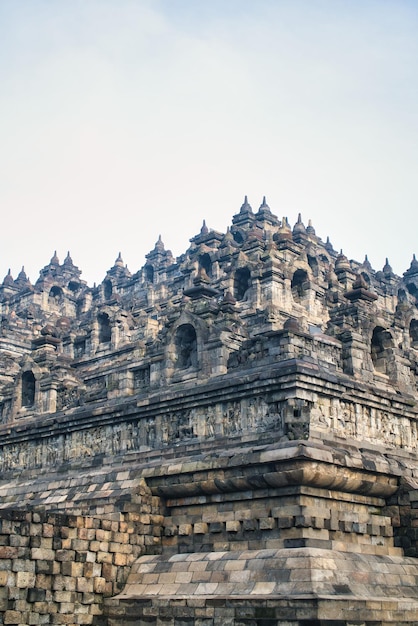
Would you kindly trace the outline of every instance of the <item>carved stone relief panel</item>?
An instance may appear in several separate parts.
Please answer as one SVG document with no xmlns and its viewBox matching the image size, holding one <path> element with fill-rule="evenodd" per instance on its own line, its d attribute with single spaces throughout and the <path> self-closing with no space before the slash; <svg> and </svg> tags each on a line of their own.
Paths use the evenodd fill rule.
<svg viewBox="0 0 418 626">
<path fill-rule="evenodd" d="M 418 446 L 417 437 L 417 421 L 412 418 L 405 417 L 388 410 L 369 406 L 357 402 L 345 400 L 320 398 L 312 406 L 310 413 L 311 428 L 320 431 L 333 433 L 342 438 L 356 438 L 379 444 L 383 443 L 387 446 L 393 448 L 401 448 L 416 450 Z"/>
</svg>

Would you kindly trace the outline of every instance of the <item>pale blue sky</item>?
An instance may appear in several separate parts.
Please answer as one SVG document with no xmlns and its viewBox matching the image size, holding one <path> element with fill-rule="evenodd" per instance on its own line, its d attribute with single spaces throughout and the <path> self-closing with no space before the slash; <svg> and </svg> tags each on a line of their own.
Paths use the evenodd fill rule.
<svg viewBox="0 0 418 626">
<path fill-rule="evenodd" d="M 310 217 L 320 237 L 330 236 L 334 247 L 361 261 L 366 253 L 375 269 L 381 269 L 387 255 L 397 274 L 406 270 L 417 247 L 418 215 L 418 1 L 322 0 L 0 0 L 0 204 L 3 223 L 0 251 L 0 281 L 10 267 L 15 278 L 23 264 L 33 282 L 56 248 L 62 261 L 68 249 L 88 282 L 101 281 L 120 251 L 131 272 L 138 271 L 159 235 L 176 256 L 183 252 L 205 218 L 209 227 L 224 231 L 247 193 L 255 211 L 265 194 L 273 212 L 295 222 L 300 211 L 306 224 Z"/>
</svg>

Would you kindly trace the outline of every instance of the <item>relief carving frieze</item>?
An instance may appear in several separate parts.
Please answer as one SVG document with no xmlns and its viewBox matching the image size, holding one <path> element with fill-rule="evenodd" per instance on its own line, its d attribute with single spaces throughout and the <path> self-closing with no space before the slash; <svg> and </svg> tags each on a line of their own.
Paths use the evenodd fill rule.
<svg viewBox="0 0 418 626">
<path fill-rule="evenodd" d="M 268 403 L 265 397 L 257 396 L 237 401 L 226 402 L 190 409 L 169 412 L 149 417 L 120 422 L 116 424 L 86 428 L 59 436 L 29 441 L 21 445 L 0 445 L 0 469 L 6 471 L 17 468 L 25 469 L 69 462 L 80 459 L 102 455 L 109 457 L 127 452 L 162 448 L 178 443 L 184 443 L 213 438 L 219 436 L 237 436 L 248 433 L 272 432 L 278 435 L 283 434 L 283 410 L 278 402 Z"/>
<path fill-rule="evenodd" d="M 311 419 L 310 426 L 319 432 L 334 433 L 340 437 L 358 439 L 375 443 L 382 443 L 391 448 L 402 448 L 412 450 L 416 450 L 418 446 L 417 427 L 417 418 L 403 416 L 390 410 L 368 406 L 359 402 L 336 399 L 327 399 L 314 402 L 310 414 Z"/>
</svg>

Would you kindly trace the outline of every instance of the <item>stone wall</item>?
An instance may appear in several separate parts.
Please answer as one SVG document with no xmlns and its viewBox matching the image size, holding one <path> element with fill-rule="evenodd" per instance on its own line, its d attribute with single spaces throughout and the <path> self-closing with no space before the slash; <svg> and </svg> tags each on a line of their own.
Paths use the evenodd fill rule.
<svg viewBox="0 0 418 626">
<path fill-rule="evenodd" d="M 0 511 L 0 624 L 30 625 L 41 624 L 73 625 L 80 624 L 101 624 L 104 598 L 113 596 L 122 590 L 132 565 L 141 553 L 159 551 L 163 517 L 155 506 L 157 499 L 152 497 L 144 486 L 139 491 L 137 502 L 138 512 L 120 513 L 98 517 L 90 517 L 31 511 Z"/>
<path fill-rule="evenodd" d="M 255 450 L 244 444 L 216 457 L 173 460 L 162 468 L 152 467 L 142 470 L 151 489 L 166 501 L 161 555 L 142 555 L 133 565 L 125 586 L 116 597 L 105 599 L 108 626 L 139 626 L 163 624 L 167 626 L 203 625 L 278 626 L 320 626 L 414 624 L 418 621 L 418 564 L 415 558 L 406 558 L 394 528 L 399 526 L 402 500 L 399 486 L 403 466 L 377 452 L 335 449 L 324 445 L 297 442 L 273 446 L 261 446 Z M 415 533 L 410 519 L 408 537 Z"/>
<path fill-rule="evenodd" d="M 119 256 L 101 284 L 90 289 L 68 255 L 61 265 L 55 254 L 33 286 L 22 271 L 15 281 L 9 273 L 0 286 L 0 575 L 2 586 L 0 624 L 102 624 L 108 626 L 288 626 L 394 626 L 418 624 L 417 494 L 418 466 L 418 262 L 415 258 L 402 278 L 394 275 L 388 263 L 378 272 L 367 262 L 350 261 L 299 219 L 292 230 L 286 218 L 279 220 L 264 202 L 255 213 L 246 199 L 226 233 L 210 230 L 204 225 L 178 260 L 158 240 L 142 268 L 132 275 Z"/>
<path fill-rule="evenodd" d="M 109 466 L 86 465 L 39 476 L 36 484 L 40 489 L 35 510 L 27 512 L 27 501 L 19 511 L 3 510 L 0 514 L 0 579 L 4 587 L 1 591 L 0 624 L 90 624 L 100 626 L 191 625 L 294 626 L 335 625 L 355 607 L 359 624 L 381 624 L 385 614 L 389 625 L 418 622 L 418 560 L 403 555 L 407 543 L 400 543 L 398 529 L 402 520 L 403 537 L 411 541 L 416 533 L 414 478 L 402 479 L 402 473 L 409 473 L 407 456 L 400 462 L 377 451 L 339 448 L 311 442 L 257 443 L 243 439 L 228 445 L 186 446 L 160 453 L 148 451 L 142 458 L 132 453 L 109 461 Z M 52 510 L 59 506 L 81 511 L 96 510 L 96 515 L 69 515 Z M 22 475 L 22 497 L 27 497 L 35 475 Z"/>
</svg>

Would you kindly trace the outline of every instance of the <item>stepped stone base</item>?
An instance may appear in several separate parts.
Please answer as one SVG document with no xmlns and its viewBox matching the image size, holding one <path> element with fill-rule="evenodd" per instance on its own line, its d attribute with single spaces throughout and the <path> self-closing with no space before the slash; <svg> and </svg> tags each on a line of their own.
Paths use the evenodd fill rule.
<svg viewBox="0 0 418 626">
<path fill-rule="evenodd" d="M 139 603 L 131 600 L 124 607 L 124 614 L 123 618 L 114 617 L 109 620 L 109 626 L 148 626 L 159 625 L 173 626 L 331 626 L 418 626 L 418 616 L 415 604 L 396 599 L 378 600 L 374 599 L 353 601 L 342 597 L 323 597 L 317 598 L 306 596 L 300 598 L 284 599 L 267 599 L 256 598 L 250 600 L 216 599 L 194 599 L 179 601 L 175 606 L 169 605 L 166 601 L 160 600 L 152 605 L 146 602 Z"/>
<path fill-rule="evenodd" d="M 356 554 L 312 548 L 294 548 L 182 554 L 177 554 L 168 558 L 163 556 L 142 556 L 133 566 L 123 593 L 113 600 L 114 607 L 109 609 L 110 626 L 153 624 L 193 625 L 231 624 L 274 626 L 280 624 L 312 624 L 343 625 L 418 624 L 418 559 Z M 119 621 L 117 614 L 122 611 L 124 616 Z"/>
</svg>

